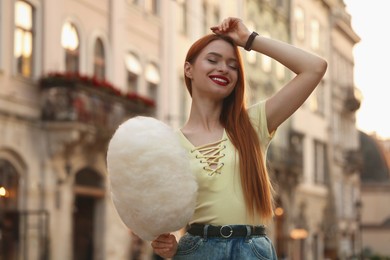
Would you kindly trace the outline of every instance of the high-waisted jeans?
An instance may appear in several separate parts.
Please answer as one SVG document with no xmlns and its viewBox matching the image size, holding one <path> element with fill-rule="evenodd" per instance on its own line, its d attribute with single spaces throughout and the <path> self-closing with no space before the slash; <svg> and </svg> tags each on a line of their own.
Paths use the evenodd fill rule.
<svg viewBox="0 0 390 260">
<path fill-rule="evenodd" d="M 173 260 L 249 260 L 253 259 L 272 260 L 276 260 L 277 256 L 271 241 L 267 236 L 257 236 L 237 237 L 231 238 L 207 237 L 196 236 L 186 233 L 179 241 L 177 253 L 173 258 Z"/>
</svg>

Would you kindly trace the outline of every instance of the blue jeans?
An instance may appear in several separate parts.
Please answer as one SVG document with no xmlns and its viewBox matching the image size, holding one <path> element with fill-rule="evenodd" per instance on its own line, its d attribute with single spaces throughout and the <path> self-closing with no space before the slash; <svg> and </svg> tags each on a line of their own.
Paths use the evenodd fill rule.
<svg viewBox="0 0 390 260">
<path fill-rule="evenodd" d="M 199 236 L 195 236 L 187 233 L 179 240 L 177 254 L 171 259 L 176 260 L 248 260 L 252 259 L 273 260 L 277 259 L 276 253 L 271 241 L 267 236 L 255 236 L 231 238 L 207 238 Z"/>
</svg>

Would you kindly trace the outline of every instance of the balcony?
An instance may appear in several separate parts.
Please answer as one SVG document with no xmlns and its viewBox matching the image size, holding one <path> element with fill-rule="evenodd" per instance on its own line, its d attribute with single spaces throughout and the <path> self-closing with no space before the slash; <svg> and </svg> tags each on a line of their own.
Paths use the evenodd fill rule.
<svg viewBox="0 0 390 260">
<path fill-rule="evenodd" d="M 90 77 L 72 73 L 64 74 L 56 73 L 52 73 L 40 79 L 39 84 L 41 92 L 41 117 L 43 125 L 48 132 L 49 138 L 52 142 L 61 144 L 66 143 L 73 143 L 78 140 L 85 140 L 87 135 L 91 143 L 101 141 L 100 143 L 104 143 L 108 140 L 119 125 L 127 119 L 138 115 L 149 116 L 153 116 L 155 109 L 154 101 L 133 93 L 127 94 L 123 94 L 114 86 L 106 81 L 101 81 Z"/>
<path fill-rule="evenodd" d="M 82 123 L 110 129 L 114 129 L 125 119 L 137 115 L 142 115 L 151 116 L 154 112 L 154 101 L 140 96 L 134 93 L 128 94 L 123 94 L 116 88 L 108 82 L 99 80 L 85 76 L 81 76 L 77 74 L 50 74 L 40 80 L 40 86 L 42 93 L 42 120 L 46 122 L 78 122 Z"/>
<path fill-rule="evenodd" d="M 361 171 L 363 166 L 363 156 L 361 151 L 360 150 L 348 149 L 346 150 L 345 150 L 343 154 L 344 156 L 344 172 L 347 174 L 352 174 Z"/>
<path fill-rule="evenodd" d="M 293 150 L 295 149 L 276 146 L 271 144 L 269 148 L 268 153 L 267 160 L 271 169 L 271 173 L 274 173 L 275 179 L 279 186 L 286 190 L 292 191 L 300 181 L 303 171 L 303 154 Z"/>
<path fill-rule="evenodd" d="M 354 88 L 349 87 L 344 89 L 344 110 L 348 112 L 355 112 L 359 109 L 361 104 L 361 100 L 360 96 L 355 88 Z"/>
<path fill-rule="evenodd" d="M 299 172 L 302 170 L 303 166 L 303 158 L 302 154 L 298 153 L 292 149 L 285 148 L 277 146 L 270 145 L 268 153 L 268 160 L 272 163 L 273 167 L 276 167 L 290 170 Z"/>
</svg>

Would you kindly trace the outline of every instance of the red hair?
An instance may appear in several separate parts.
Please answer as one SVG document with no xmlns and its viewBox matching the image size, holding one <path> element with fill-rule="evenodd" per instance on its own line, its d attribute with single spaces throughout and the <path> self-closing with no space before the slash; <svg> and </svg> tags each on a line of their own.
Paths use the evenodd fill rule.
<svg viewBox="0 0 390 260">
<path fill-rule="evenodd" d="M 236 85 L 234 89 L 230 95 L 224 99 L 222 111 L 220 117 L 220 123 L 224 126 L 229 137 L 239 154 L 241 183 L 248 215 L 253 219 L 255 215 L 259 215 L 266 220 L 270 219 L 273 215 L 273 203 L 272 188 L 265 163 L 263 155 L 261 151 L 259 138 L 251 123 L 246 109 L 244 100 L 245 96 L 245 85 L 243 65 L 242 59 L 238 48 L 232 39 L 228 37 L 214 34 L 203 36 L 192 45 L 187 54 L 185 61 L 193 65 L 200 52 L 211 42 L 217 40 L 223 40 L 229 43 L 233 48 L 238 61 L 238 77 Z M 191 79 L 187 77 L 184 72 L 185 81 L 188 91 L 192 95 Z"/>
</svg>

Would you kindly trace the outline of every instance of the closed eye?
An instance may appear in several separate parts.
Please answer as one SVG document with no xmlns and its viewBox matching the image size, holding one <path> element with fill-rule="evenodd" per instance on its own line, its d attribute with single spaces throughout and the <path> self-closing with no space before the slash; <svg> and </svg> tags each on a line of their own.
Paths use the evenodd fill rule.
<svg viewBox="0 0 390 260">
<path fill-rule="evenodd" d="M 231 69 L 236 70 L 238 70 L 238 67 L 235 65 L 228 65 Z"/>
<path fill-rule="evenodd" d="M 238 70 L 238 66 L 235 62 L 233 63 L 229 63 L 228 65 L 231 69 L 236 70 Z"/>
</svg>

